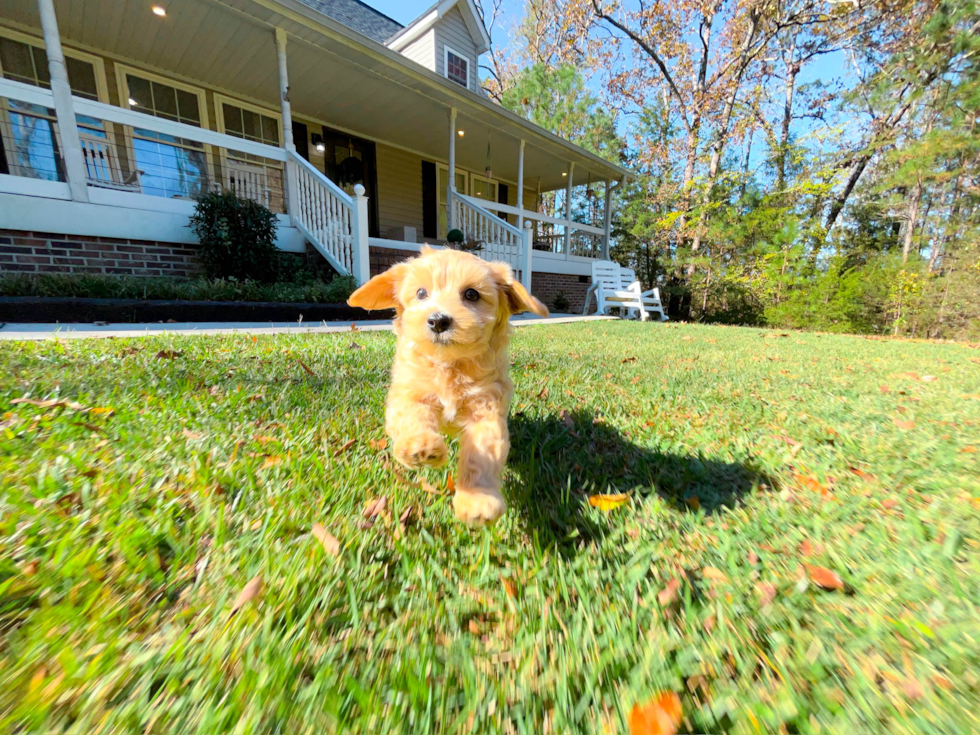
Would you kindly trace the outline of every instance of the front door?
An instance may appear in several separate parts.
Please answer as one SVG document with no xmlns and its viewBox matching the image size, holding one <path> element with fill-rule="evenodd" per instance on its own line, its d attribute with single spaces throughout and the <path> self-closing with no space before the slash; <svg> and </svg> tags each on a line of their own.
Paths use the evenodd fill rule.
<svg viewBox="0 0 980 735">
<path fill-rule="evenodd" d="M 325 173 L 328 178 L 349 194 L 353 195 L 355 185 L 360 184 L 364 186 L 369 200 L 369 233 L 371 237 L 380 237 L 378 212 L 376 148 L 374 143 L 324 126 L 323 135 L 325 146 L 324 157 Z"/>
</svg>

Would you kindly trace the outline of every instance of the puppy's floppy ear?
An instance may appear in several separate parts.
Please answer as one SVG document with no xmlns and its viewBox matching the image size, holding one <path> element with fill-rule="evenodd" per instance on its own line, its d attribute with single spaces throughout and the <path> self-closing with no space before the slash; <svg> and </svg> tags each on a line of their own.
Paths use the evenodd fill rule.
<svg viewBox="0 0 980 735">
<path fill-rule="evenodd" d="M 401 282 L 407 270 L 407 264 L 401 263 L 372 278 L 352 294 L 347 301 L 348 305 L 369 310 L 376 310 L 400 307 L 397 294 Z"/>
<path fill-rule="evenodd" d="M 490 263 L 495 279 L 509 311 L 513 314 L 529 311 L 546 318 L 549 314 L 548 308 L 536 298 L 527 292 L 521 283 L 515 281 L 513 271 L 510 266 L 505 263 Z"/>
</svg>

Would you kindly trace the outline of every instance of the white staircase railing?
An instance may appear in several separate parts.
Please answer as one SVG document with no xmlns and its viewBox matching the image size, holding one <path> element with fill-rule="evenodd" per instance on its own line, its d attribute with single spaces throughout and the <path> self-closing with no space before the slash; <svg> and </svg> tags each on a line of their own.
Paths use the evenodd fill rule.
<svg viewBox="0 0 980 735">
<path fill-rule="evenodd" d="M 304 159 L 293 151 L 287 153 L 287 166 L 289 201 L 289 213 L 293 223 L 335 269 L 344 274 L 360 276 L 362 255 L 359 248 L 361 229 L 366 231 L 367 225 L 359 226 L 357 200 L 363 197 L 351 197 Z"/>
<path fill-rule="evenodd" d="M 525 235 L 518 228 L 481 206 L 480 201 L 453 191 L 451 193 L 453 218 L 452 227 L 461 230 L 466 237 L 474 239 L 482 243 L 482 248 L 476 253 L 485 260 L 506 262 L 516 271 L 520 271 L 525 277 L 521 279 L 529 282 L 530 274 L 526 256 Z"/>
</svg>

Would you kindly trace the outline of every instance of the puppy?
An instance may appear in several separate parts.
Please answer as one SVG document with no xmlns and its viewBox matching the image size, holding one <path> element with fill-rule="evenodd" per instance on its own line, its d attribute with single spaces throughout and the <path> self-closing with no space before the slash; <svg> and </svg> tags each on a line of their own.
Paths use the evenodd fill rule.
<svg viewBox="0 0 980 735">
<path fill-rule="evenodd" d="M 494 523 L 507 509 L 501 493 L 501 474 L 510 448 L 507 418 L 513 387 L 508 375 L 509 316 L 528 310 L 545 317 L 549 310 L 515 281 L 513 271 L 507 264 L 484 261 L 472 254 L 450 250 L 436 250 L 423 246 L 419 257 L 398 264 L 361 286 L 348 300 L 349 305 L 366 309 L 395 308 L 394 330 L 398 337 L 386 412 L 386 431 L 392 441 L 395 459 L 408 468 L 445 465 L 449 452 L 444 435 L 459 436 L 459 454 L 454 507 L 457 518 L 472 526 Z"/>
</svg>

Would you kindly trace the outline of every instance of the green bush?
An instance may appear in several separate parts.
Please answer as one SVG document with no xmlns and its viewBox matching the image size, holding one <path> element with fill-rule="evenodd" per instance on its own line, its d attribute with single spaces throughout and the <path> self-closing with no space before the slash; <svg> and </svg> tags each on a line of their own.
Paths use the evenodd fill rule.
<svg viewBox="0 0 980 735">
<path fill-rule="evenodd" d="M 278 280 L 284 263 L 275 245 L 277 222 L 276 215 L 257 202 L 239 197 L 231 192 L 212 192 L 199 199 L 189 225 L 200 241 L 200 256 L 208 277 L 215 279 L 253 280 L 267 283 Z"/>
<path fill-rule="evenodd" d="M 188 280 L 164 278 L 122 277 L 95 275 L 48 275 L 8 274 L 0 277 L 0 296 L 100 298 L 201 301 L 263 301 L 297 303 L 344 303 L 357 286 L 352 276 L 339 276 L 328 282 L 310 279 L 293 283 L 269 283 L 203 278 Z"/>
</svg>

